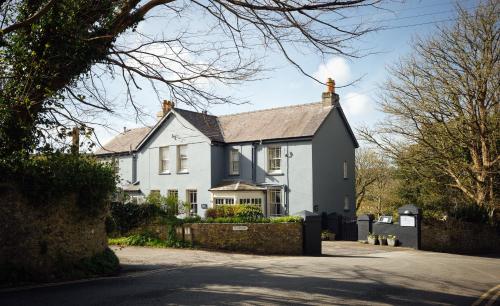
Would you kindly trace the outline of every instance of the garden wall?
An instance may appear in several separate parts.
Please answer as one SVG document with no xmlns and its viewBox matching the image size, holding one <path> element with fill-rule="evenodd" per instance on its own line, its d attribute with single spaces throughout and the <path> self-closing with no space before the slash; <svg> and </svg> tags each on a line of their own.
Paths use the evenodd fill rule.
<svg viewBox="0 0 500 306">
<path fill-rule="evenodd" d="M 298 255 L 303 255 L 303 227 L 302 223 L 252 223 L 238 224 L 216 223 L 193 223 L 193 224 L 183 224 L 183 231 L 177 231 L 178 237 L 191 242 L 196 246 L 212 249 L 217 249 L 265 254 Z"/>
<path fill-rule="evenodd" d="M 37 278 L 44 280 L 54 277 L 53 272 L 67 264 L 75 263 L 84 258 L 88 258 L 103 252 L 107 247 L 107 238 L 105 230 L 105 211 L 92 216 L 83 213 L 76 203 L 76 197 L 67 197 L 59 203 L 37 203 L 31 204 L 11 187 L 0 185 L 0 273 L 6 273 L 7 269 L 28 273 L 30 279 Z"/>
<path fill-rule="evenodd" d="M 450 219 L 446 221 L 437 221 L 422 224 L 422 249 L 426 250 L 444 252 L 469 254 L 490 253 L 500 253 L 500 235 L 497 230 L 485 224 L 473 223 Z"/>
</svg>

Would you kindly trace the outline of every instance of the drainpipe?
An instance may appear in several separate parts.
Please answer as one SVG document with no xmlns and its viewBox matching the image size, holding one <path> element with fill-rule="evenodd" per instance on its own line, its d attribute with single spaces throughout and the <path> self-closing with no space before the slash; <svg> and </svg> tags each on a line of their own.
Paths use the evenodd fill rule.
<svg viewBox="0 0 500 306">
<path fill-rule="evenodd" d="M 284 187 L 285 197 L 285 214 L 288 215 L 289 215 L 289 158 L 290 158 L 292 154 L 289 151 L 289 144 L 287 141 L 287 152 L 285 156 L 286 156 L 286 165 L 287 169 L 286 178 L 286 186 Z"/>
<path fill-rule="evenodd" d="M 257 152 L 257 145 L 256 143 L 252 143 L 252 181 L 255 185 L 256 181 L 256 174 Z"/>
</svg>

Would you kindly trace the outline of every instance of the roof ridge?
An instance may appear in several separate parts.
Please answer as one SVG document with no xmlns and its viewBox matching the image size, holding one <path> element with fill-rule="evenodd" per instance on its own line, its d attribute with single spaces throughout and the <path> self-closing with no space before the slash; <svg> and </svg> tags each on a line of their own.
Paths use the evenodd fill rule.
<svg viewBox="0 0 500 306">
<path fill-rule="evenodd" d="M 199 112 L 185 109 L 181 108 L 175 108 L 173 109 L 174 111 L 179 110 L 184 111 L 197 114 L 202 115 L 214 117 L 218 117 L 218 116 L 202 112 Z"/>
<path fill-rule="evenodd" d="M 245 114 L 262 112 L 267 111 L 282 109 L 287 108 L 294 108 L 304 106 L 310 106 L 318 104 L 320 104 L 323 102 L 313 102 L 309 103 L 305 103 L 293 105 L 289 105 L 277 107 L 263 109 L 251 111 L 242 112 L 230 114 L 216 116 L 219 117 L 228 117 L 232 116 L 241 115 Z"/>
</svg>

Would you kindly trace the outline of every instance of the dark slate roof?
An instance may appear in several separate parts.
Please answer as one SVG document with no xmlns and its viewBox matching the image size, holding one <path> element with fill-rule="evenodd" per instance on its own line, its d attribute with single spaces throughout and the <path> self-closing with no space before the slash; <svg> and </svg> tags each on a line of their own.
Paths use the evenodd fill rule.
<svg viewBox="0 0 500 306">
<path fill-rule="evenodd" d="M 218 142 L 224 142 L 224 140 L 219 124 L 217 117 L 212 115 L 209 115 L 205 113 L 200 113 L 182 109 L 174 109 L 175 112 L 179 114 L 197 129 L 211 140 Z"/>
<path fill-rule="evenodd" d="M 305 137 L 313 137 L 333 108 L 338 110 L 351 136 L 356 147 L 358 147 L 357 141 L 340 106 L 325 106 L 321 103 L 311 103 L 242 113 L 222 116 L 217 116 L 176 108 L 165 116 L 152 128 L 148 127 L 130 130 L 117 136 L 95 154 L 121 153 L 139 149 L 166 119 L 172 113 L 177 113 L 212 141 L 229 143 Z"/>
<path fill-rule="evenodd" d="M 240 142 L 264 140 L 313 136 L 332 109 L 332 106 L 323 106 L 322 103 L 311 103 L 309 104 L 295 105 L 243 113 L 221 116 L 219 116 L 219 120 L 223 133 L 225 142 Z"/>
<path fill-rule="evenodd" d="M 131 129 L 121 133 L 95 152 L 96 155 L 101 155 L 126 152 L 133 151 L 142 140 L 149 132 L 152 129 L 149 127 L 145 127 L 141 128 Z"/>
</svg>

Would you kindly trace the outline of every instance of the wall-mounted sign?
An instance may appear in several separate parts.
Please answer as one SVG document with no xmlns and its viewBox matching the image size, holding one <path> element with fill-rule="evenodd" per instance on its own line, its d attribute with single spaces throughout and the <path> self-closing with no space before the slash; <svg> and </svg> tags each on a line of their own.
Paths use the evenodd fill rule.
<svg viewBox="0 0 500 306">
<path fill-rule="evenodd" d="M 400 217 L 400 226 L 405 227 L 414 227 L 416 226 L 415 217 L 416 216 L 412 216 L 402 215 Z"/>
<path fill-rule="evenodd" d="M 233 226 L 233 231 L 244 231 L 248 230 L 248 226 Z"/>
<path fill-rule="evenodd" d="M 381 223 L 392 223 L 392 218 L 394 217 L 390 216 L 380 216 L 378 222 Z"/>
<path fill-rule="evenodd" d="M 203 209 L 207 209 L 208 207 L 208 205 L 206 204 L 201 204 L 201 208 Z"/>
</svg>

